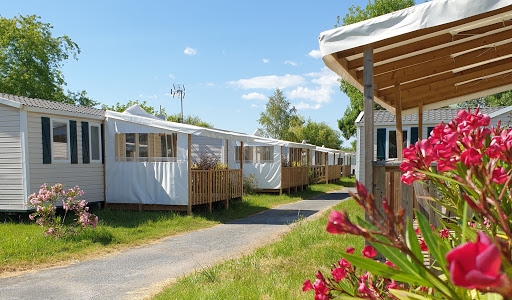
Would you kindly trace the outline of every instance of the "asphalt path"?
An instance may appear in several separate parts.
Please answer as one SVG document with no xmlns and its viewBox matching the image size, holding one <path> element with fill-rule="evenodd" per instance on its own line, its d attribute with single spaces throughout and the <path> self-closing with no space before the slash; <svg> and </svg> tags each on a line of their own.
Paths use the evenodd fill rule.
<svg viewBox="0 0 512 300">
<path fill-rule="evenodd" d="M 346 188 L 341 191 L 325 194 L 312 199 L 283 205 L 246 218 L 177 236 L 168 237 L 154 244 L 129 249 L 116 254 L 71 264 L 67 266 L 47 269 L 12 277 L 0 278 L 0 299 L 142 299 L 154 294 L 178 278 L 231 258 L 237 257 L 249 252 L 258 247 L 276 240 L 291 229 L 290 224 L 298 220 L 310 217 L 333 206 L 349 196 Z"/>
</svg>

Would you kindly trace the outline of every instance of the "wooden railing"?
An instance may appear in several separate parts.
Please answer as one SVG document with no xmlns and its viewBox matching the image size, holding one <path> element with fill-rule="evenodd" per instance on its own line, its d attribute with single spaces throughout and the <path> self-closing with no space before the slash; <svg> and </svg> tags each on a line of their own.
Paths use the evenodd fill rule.
<svg viewBox="0 0 512 300">
<path fill-rule="evenodd" d="M 316 183 L 317 182 L 324 181 L 325 183 L 326 173 L 326 166 L 324 165 L 313 165 L 315 166 L 310 166 L 310 170 L 312 171 L 312 179 L 311 177 L 312 182 Z"/>
<path fill-rule="evenodd" d="M 342 177 L 350 177 L 352 174 L 352 166 L 350 165 L 343 165 L 342 168 Z"/>
<path fill-rule="evenodd" d="M 341 172 L 342 166 L 340 165 L 329 165 L 331 166 L 327 166 L 328 174 L 327 182 L 331 181 L 339 179 L 341 176 Z"/>
<path fill-rule="evenodd" d="M 190 173 L 192 183 L 191 188 L 191 205 L 210 204 L 210 208 L 213 202 L 223 201 L 227 201 L 232 198 L 242 197 L 243 190 L 242 183 L 242 170 L 238 169 L 234 170 L 191 170 L 191 175 Z"/>
<path fill-rule="evenodd" d="M 308 177 L 308 167 L 282 167 L 281 176 L 281 189 L 299 188 L 303 189 L 303 187 L 308 185 L 309 178 Z"/>
</svg>

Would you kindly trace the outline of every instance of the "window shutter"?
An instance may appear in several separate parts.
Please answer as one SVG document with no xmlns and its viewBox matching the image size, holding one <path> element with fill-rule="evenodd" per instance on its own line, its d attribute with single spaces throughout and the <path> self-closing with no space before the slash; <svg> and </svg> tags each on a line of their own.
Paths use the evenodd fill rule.
<svg viewBox="0 0 512 300">
<path fill-rule="evenodd" d="M 161 136 L 161 157 L 167 157 L 166 136 L 165 134 Z"/>
<path fill-rule="evenodd" d="M 386 129 L 384 128 L 378 128 L 377 131 L 377 160 L 385 160 L 385 154 L 386 136 Z"/>
<path fill-rule="evenodd" d="M 411 145 L 415 144 L 418 140 L 418 127 L 412 127 L 411 130 Z"/>
<path fill-rule="evenodd" d="M 101 135 L 101 156 L 102 164 L 106 163 L 105 162 L 105 140 L 104 135 L 105 137 L 104 128 L 104 124 L 101 124 L 101 129 L 100 127 Z"/>
<path fill-rule="evenodd" d="M 77 135 L 77 122 L 73 120 L 69 120 L 70 132 L 70 148 L 71 160 L 71 164 L 78 164 L 78 156 Z"/>
<path fill-rule="evenodd" d="M 87 122 L 83 122 L 82 120 L 81 124 L 82 132 L 82 149 L 83 159 L 83 163 L 86 164 L 90 163 L 89 134 L 89 123 Z"/>
<path fill-rule="evenodd" d="M 430 137 L 431 131 L 435 128 L 433 127 L 428 127 L 427 130 L 427 138 Z"/>
<path fill-rule="evenodd" d="M 41 117 L 42 133 L 42 140 L 43 160 L 43 164 L 51 164 L 52 159 L 51 156 L 51 145 L 50 118 L 46 117 Z"/>
</svg>

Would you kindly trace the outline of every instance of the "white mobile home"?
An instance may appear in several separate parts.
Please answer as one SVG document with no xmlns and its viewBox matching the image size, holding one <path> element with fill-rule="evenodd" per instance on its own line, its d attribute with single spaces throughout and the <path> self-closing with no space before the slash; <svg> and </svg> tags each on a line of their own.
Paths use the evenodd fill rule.
<svg viewBox="0 0 512 300">
<path fill-rule="evenodd" d="M 396 128 L 396 120 L 394 115 L 387 111 L 383 110 L 378 110 L 374 112 L 374 160 L 386 161 L 397 159 Z M 457 116 L 457 112 L 464 108 L 440 108 L 423 112 L 423 129 L 421 135 L 423 139 L 427 138 L 434 127 L 441 122 L 447 123 L 453 120 Z M 403 149 L 417 142 L 419 137 L 418 126 L 418 114 L 413 114 L 402 117 L 403 145 Z M 356 133 L 357 137 L 356 164 L 356 177 L 359 181 L 364 175 L 364 167 L 361 163 L 362 152 L 364 151 L 364 138 L 361 136 L 364 128 L 364 123 L 363 112 L 360 113 L 355 123 L 357 128 Z M 512 106 L 508 107 L 492 107 L 480 108 L 480 112 L 491 116 L 491 126 L 496 125 L 500 119 L 503 125 L 510 125 L 512 120 Z M 474 111 L 474 108 L 470 110 Z"/>
<path fill-rule="evenodd" d="M 35 99 L 7 94 L 0 94 L 0 211 L 23 211 L 31 209 L 26 206 L 28 195 L 38 192 L 40 186 L 45 183 L 51 185 L 61 182 L 67 189 L 77 185 L 86 192 L 82 198 L 91 203 L 104 201 L 104 174 L 103 137 L 104 111 L 92 108 L 39 99 Z"/>
</svg>

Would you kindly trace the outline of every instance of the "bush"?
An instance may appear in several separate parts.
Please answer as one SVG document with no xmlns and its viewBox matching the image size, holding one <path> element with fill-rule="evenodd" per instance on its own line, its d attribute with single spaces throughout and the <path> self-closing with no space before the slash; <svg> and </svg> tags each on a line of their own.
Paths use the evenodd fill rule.
<svg viewBox="0 0 512 300">
<path fill-rule="evenodd" d="M 223 170 L 228 168 L 227 164 L 221 163 L 218 157 L 206 151 L 204 151 L 199 155 L 199 159 L 194 159 L 192 167 L 192 169 L 197 170 Z"/>
<path fill-rule="evenodd" d="M 249 176 L 243 176 L 243 194 L 246 195 L 254 194 L 258 187 L 258 181 L 254 174 L 250 174 Z"/>
</svg>

